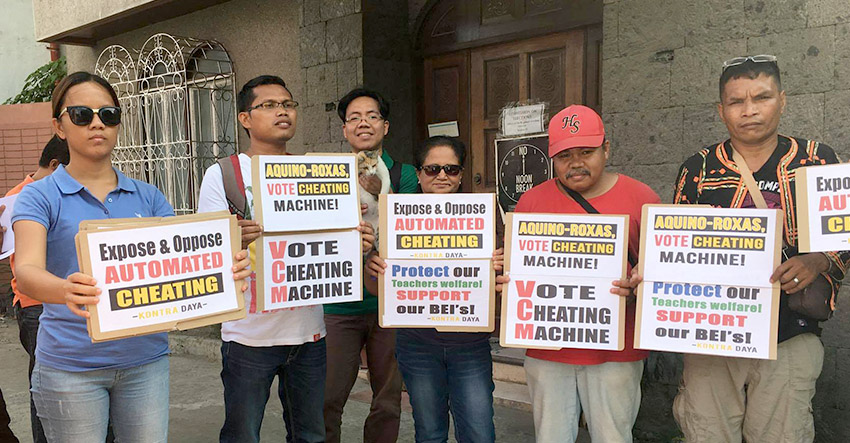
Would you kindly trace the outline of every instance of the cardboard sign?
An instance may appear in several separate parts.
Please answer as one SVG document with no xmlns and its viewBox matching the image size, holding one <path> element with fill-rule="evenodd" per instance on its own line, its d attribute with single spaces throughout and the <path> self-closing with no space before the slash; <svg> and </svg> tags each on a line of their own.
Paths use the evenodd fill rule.
<svg viewBox="0 0 850 443">
<path fill-rule="evenodd" d="M 844 163 L 800 168 L 796 170 L 796 184 L 798 231 L 799 252 L 821 252 L 842 251 L 850 249 L 850 188 L 850 164 Z"/>
<path fill-rule="evenodd" d="M 625 345 L 625 298 L 610 294 L 611 282 L 625 277 L 627 267 L 628 215 L 552 214 L 508 213 L 506 217 L 505 270 L 512 279 L 505 287 L 502 300 L 502 322 L 500 339 L 502 346 L 542 349 L 576 348 L 583 349 L 622 350 Z"/>
<path fill-rule="evenodd" d="M 429 258 L 448 258 L 491 259 L 495 246 L 495 194 L 380 194 L 380 256 L 386 259 Z"/>
<path fill-rule="evenodd" d="M 357 227 L 360 221 L 360 206 L 359 202 L 356 159 L 354 155 L 342 155 L 276 156 L 252 156 L 255 221 L 264 226 L 264 232 L 291 232 L 332 229 L 347 229 Z"/>
<path fill-rule="evenodd" d="M 383 279 L 379 281 L 379 293 L 383 295 L 379 310 L 380 327 L 433 327 L 440 331 L 488 332 L 494 330 L 495 322 L 493 314 L 495 297 L 493 292 L 494 274 L 490 260 L 386 260 L 387 266 Z"/>
<path fill-rule="evenodd" d="M 362 300 L 362 253 L 360 232 L 355 229 L 350 230 L 309 233 L 277 234 L 265 234 L 257 240 L 257 289 L 263 293 L 257 295 L 257 310 L 261 311 L 315 305 L 358 301 Z"/>
<path fill-rule="evenodd" d="M 189 329 L 246 317 L 241 289 L 233 280 L 233 257 L 240 248 L 240 233 L 235 216 L 223 212 L 173 217 L 86 221 L 81 224 L 76 239 L 80 270 L 96 279 L 102 292 L 99 303 L 88 307 L 91 315 L 87 322 L 89 333 L 94 342 L 178 329 Z"/>
<path fill-rule="evenodd" d="M 0 205 L 5 205 L 5 210 L 0 216 L 0 226 L 6 227 L 6 231 L 3 233 L 2 246 L 2 250 L 0 250 L 0 260 L 7 258 L 14 253 L 15 246 L 14 241 L 14 233 L 12 228 L 11 219 L 15 202 L 19 194 L 15 194 L 10 196 L 0 198 Z"/>
<path fill-rule="evenodd" d="M 780 289 L 779 283 L 771 284 L 769 278 L 780 263 L 782 231 L 780 209 L 731 209 L 692 205 L 644 205 L 642 217 L 640 272 L 644 279 L 638 290 L 635 336 L 635 348 L 676 352 L 775 360 Z"/>
</svg>

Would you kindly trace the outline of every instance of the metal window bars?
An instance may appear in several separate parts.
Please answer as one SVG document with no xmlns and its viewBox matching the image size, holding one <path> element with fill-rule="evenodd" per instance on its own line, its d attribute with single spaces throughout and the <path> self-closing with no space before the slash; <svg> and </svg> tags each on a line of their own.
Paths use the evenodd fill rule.
<svg viewBox="0 0 850 443">
<path fill-rule="evenodd" d="M 196 212 L 200 184 L 204 171 L 218 159 L 239 152 L 236 119 L 236 96 L 233 64 L 225 48 L 216 40 L 201 40 L 160 33 L 150 37 L 137 53 L 137 60 L 121 45 L 112 45 L 101 51 L 94 72 L 109 81 L 117 93 L 122 111 L 122 123 L 112 161 L 114 165 L 126 175 L 155 185 L 162 191 L 178 215 Z"/>
</svg>

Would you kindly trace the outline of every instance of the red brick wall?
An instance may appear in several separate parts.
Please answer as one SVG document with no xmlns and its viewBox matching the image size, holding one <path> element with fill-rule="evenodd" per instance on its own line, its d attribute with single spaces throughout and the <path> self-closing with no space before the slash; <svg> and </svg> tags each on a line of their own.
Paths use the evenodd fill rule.
<svg viewBox="0 0 850 443">
<path fill-rule="evenodd" d="M 34 104 L 4 105 L 0 106 L 0 158 L 0 195 L 4 195 L 7 191 L 22 181 L 25 175 L 35 171 L 43 147 L 53 134 L 50 103 L 36 103 Z M 0 261 L 0 311 L 4 310 L 2 304 L 6 294 L 10 293 L 9 280 L 12 278 L 7 259 Z"/>
</svg>

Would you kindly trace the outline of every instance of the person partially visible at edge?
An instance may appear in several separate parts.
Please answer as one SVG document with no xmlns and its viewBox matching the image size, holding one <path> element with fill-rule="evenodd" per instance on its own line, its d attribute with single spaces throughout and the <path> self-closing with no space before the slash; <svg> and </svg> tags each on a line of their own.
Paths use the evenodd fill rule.
<svg viewBox="0 0 850 443">
<path fill-rule="evenodd" d="M 495 441 L 495 428 L 493 420 L 493 393 L 494 389 L 492 360 L 488 332 L 471 333 L 439 332 L 433 328 L 408 328 L 396 330 L 396 355 L 413 411 L 416 442 L 448 442 L 449 412 L 453 418 L 456 440 L 460 442 L 483 443 Z M 460 187 L 466 148 L 459 139 L 436 135 L 426 140 L 415 155 L 417 175 L 423 193 L 448 194 L 456 193 Z M 369 291 L 377 294 L 378 280 L 385 269 L 386 263 L 377 253 L 373 253 L 365 269 L 364 280 Z M 504 257 L 501 247 L 494 252 L 493 265 L 497 273 L 502 271 Z M 498 276 L 496 290 L 500 289 L 503 276 Z"/>
<path fill-rule="evenodd" d="M 364 289 L 363 301 L 324 305 L 327 333 L 328 369 L 325 393 L 324 415 L 327 443 L 339 443 L 343 409 L 357 377 L 360 363 L 360 352 L 365 346 L 369 376 L 372 392 L 371 410 L 365 422 L 363 433 L 363 442 L 370 443 L 396 442 L 398 436 L 401 407 L 401 379 L 394 354 L 395 348 L 395 331 L 378 327 L 378 313 L 377 298 L 374 293 Z M 389 103 L 377 92 L 357 87 L 340 99 L 337 110 L 342 123 L 343 134 L 350 145 L 353 153 L 369 150 L 377 150 L 382 152 L 381 158 L 391 173 L 395 162 L 384 148 L 384 138 L 389 130 Z M 417 183 L 415 170 L 412 165 L 401 164 L 400 169 L 400 182 L 391 189 L 397 193 L 416 193 Z M 362 177 L 360 181 L 366 191 L 376 194 L 380 192 L 380 182 Z"/>
<path fill-rule="evenodd" d="M 127 177 L 111 166 L 111 156 L 116 144 L 121 115 L 116 93 L 105 79 L 85 72 L 76 72 L 63 79 L 52 92 L 53 127 L 57 135 L 67 141 L 70 157 L 67 167 L 61 165 L 49 176 L 24 187 L 16 201 L 12 218 L 16 247 L 15 273 L 19 290 L 44 304 L 40 319 L 31 391 L 47 440 L 66 443 L 105 441 L 107 424 L 111 421 L 116 441 L 137 442 L 164 442 L 167 438 L 169 393 L 169 367 L 167 334 L 160 333 L 96 343 L 92 343 L 85 324 L 90 315 L 85 306 L 96 304 L 103 295 L 91 276 L 79 272 L 74 239 L 81 221 L 116 218 L 173 216 L 173 209 L 161 192 L 153 186 Z M 247 251 L 239 251 L 234 258 L 234 278 L 241 286 L 248 273 Z"/>
<path fill-rule="evenodd" d="M 2 390 L 0 390 L 0 442 L 18 443 L 19 441 L 11 429 L 10 426 L 11 419 L 7 410 L 5 401 L 3 397 Z M 3 234 L 8 228 L 4 226 L 0 226 L 0 250 L 2 250 L 3 240 Z M 0 205 L 0 216 L 6 209 L 5 205 Z"/>
<path fill-rule="evenodd" d="M 10 265 L 12 273 L 11 287 L 14 293 L 13 305 L 19 330 L 20 343 L 29 356 L 28 380 L 31 378 L 35 360 L 35 355 L 39 318 L 43 310 L 42 304 L 38 301 L 25 295 L 18 290 L 14 270 L 15 256 L 13 253 L 10 257 Z M 43 148 L 36 171 L 26 176 L 24 180 L 7 192 L 6 196 L 16 195 L 27 185 L 50 175 L 61 165 L 67 165 L 71 159 L 66 141 L 54 135 Z M 47 440 L 36 412 L 35 404 L 30 393 L 31 426 L 34 443 L 46 443 Z"/>
<path fill-rule="evenodd" d="M 823 362 L 823 347 L 819 337 L 821 330 L 817 321 L 790 310 L 787 295 L 803 290 L 821 273 L 831 281 L 836 293 L 844 275 L 850 256 L 848 252 L 799 254 L 796 250 L 797 243 L 795 169 L 804 166 L 835 163 L 839 161 L 833 150 L 822 143 L 778 134 L 778 127 L 787 102 L 776 58 L 768 55 L 735 58 L 725 62 L 719 83 L 720 99 L 718 112 L 729 133 L 729 140 L 705 147 L 686 160 L 681 167 L 675 185 L 674 204 L 708 204 L 716 207 L 749 208 L 756 207 L 733 158 L 733 148 L 738 151 L 751 171 L 769 208 L 783 209 L 783 237 L 788 257 L 772 274 L 771 282 L 781 282 L 777 360 L 765 360 L 717 357 L 688 354 L 684 355 L 684 373 L 672 411 L 688 442 L 811 442 L 814 438 L 812 399 Z"/>
<path fill-rule="evenodd" d="M 623 351 L 613 351 L 564 348 L 556 351 L 528 349 L 524 364 L 531 396 L 537 442 L 576 441 L 580 415 L 583 411 L 593 441 L 612 443 L 633 441 L 632 431 L 641 401 L 640 383 L 647 351 L 636 350 L 633 343 L 635 315 L 634 288 L 640 281 L 635 272 L 629 269 L 629 278 L 612 282 L 611 294 L 628 297 L 625 324 L 625 343 Z M 549 154 L 552 159 L 556 177 L 537 186 L 523 194 L 515 208 L 515 212 L 586 214 L 586 210 L 568 194 L 567 189 L 577 192 L 602 214 L 625 214 L 629 216 L 629 255 L 639 257 L 641 211 L 644 204 L 660 203 L 658 195 L 645 184 L 625 175 L 605 170 L 610 151 L 610 142 L 606 139 L 602 119 L 593 109 L 579 105 L 572 105 L 562 110 L 551 119 L 549 126 Z"/>
<path fill-rule="evenodd" d="M 281 403 L 287 435 L 286 440 L 308 443 L 326 441 L 323 414 L 324 387 L 326 375 L 326 357 L 325 328 L 322 308 L 318 305 L 285 309 L 257 311 L 257 297 L 262 296 L 262 288 L 257 288 L 254 272 L 248 279 L 250 289 L 244 293 L 248 313 L 245 319 L 222 323 L 222 368 L 221 377 L 224 388 L 225 420 L 220 433 L 220 442 L 259 442 L 261 426 L 273 381 L 277 376 L 279 384 L 278 395 Z M 252 166 L 251 159 L 254 155 L 288 155 L 287 144 L 295 134 L 297 119 L 297 103 L 283 80 L 277 76 L 263 75 L 250 80 L 241 88 L 237 98 L 238 120 L 250 137 L 250 146 L 238 156 L 248 208 L 245 219 L 239 221 L 242 231 L 242 246 L 250 251 L 251 266 L 256 266 L 256 241 L 262 233 L 263 227 L 253 220 Z M 198 212 L 229 210 L 221 166 L 214 163 L 205 173 L 200 190 Z M 365 251 L 372 248 L 371 228 L 361 226 Z"/>
</svg>

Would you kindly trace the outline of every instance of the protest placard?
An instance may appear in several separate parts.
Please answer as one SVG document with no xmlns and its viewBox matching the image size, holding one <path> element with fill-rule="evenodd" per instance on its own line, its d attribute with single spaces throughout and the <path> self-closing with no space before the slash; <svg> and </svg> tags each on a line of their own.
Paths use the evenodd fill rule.
<svg viewBox="0 0 850 443">
<path fill-rule="evenodd" d="M 798 222 L 798 244 L 800 252 L 819 252 L 842 251 L 850 249 L 850 199 L 850 163 L 804 167 L 796 170 L 796 195 L 798 200 L 796 210 Z"/>
<path fill-rule="evenodd" d="M 380 326 L 385 328 L 424 327 L 435 327 L 438 331 L 453 332 L 492 332 L 495 326 L 493 313 L 495 298 L 493 293 L 494 273 L 490 260 L 471 259 L 467 260 L 397 260 L 389 259 L 383 277 L 379 282 L 379 294 L 382 294 L 379 309 Z"/>
<path fill-rule="evenodd" d="M 379 232 L 381 257 L 386 259 L 429 258 L 446 258 L 491 259 L 494 250 L 495 238 L 495 194 L 380 194 L 380 225 Z"/>
<path fill-rule="evenodd" d="M 257 288 L 263 291 L 257 297 L 257 310 L 262 311 L 313 305 L 358 301 L 362 300 L 362 253 L 360 232 L 355 229 L 309 233 L 265 234 L 257 240 Z"/>
<path fill-rule="evenodd" d="M 641 249 L 639 264 L 643 282 L 638 289 L 635 336 L 635 348 L 746 358 L 775 359 L 780 283 L 770 283 L 769 278 L 780 262 L 782 231 L 780 209 L 734 209 L 692 205 L 644 205 L 642 216 Z"/>
<path fill-rule="evenodd" d="M 82 223 L 75 239 L 81 272 L 92 275 L 102 292 L 99 303 L 87 307 L 92 314 L 86 323 L 93 342 L 179 329 L 189 329 L 245 317 L 244 301 L 241 290 L 233 280 L 233 257 L 240 248 L 240 237 L 236 218 L 225 212 L 174 217 L 91 221 Z"/>
<path fill-rule="evenodd" d="M 510 274 L 511 280 L 503 290 L 502 307 L 501 346 L 544 349 L 578 348 L 583 349 L 622 350 L 625 345 L 625 298 L 611 294 L 612 281 L 625 277 L 627 260 L 628 230 L 628 215 L 552 214 L 508 213 L 506 217 L 505 272 Z"/>
<path fill-rule="evenodd" d="M 356 158 L 350 154 L 290 156 L 252 156 L 254 209 L 254 219 L 264 227 L 264 232 L 291 232 L 356 228 L 360 221 L 360 205 L 358 193 Z"/>
<path fill-rule="evenodd" d="M 0 251 L 0 260 L 7 258 L 14 253 L 15 246 L 14 241 L 14 235 L 11 223 L 11 218 L 14 208 L 14 204 L 19 194 L 14 194 L 10 196 L 0 198 L 0 205 L 5 206 L 5 210 L 0 216 L 0 226 L 7 228 L 3 234 L 2 248 Z"/>
</svg>

